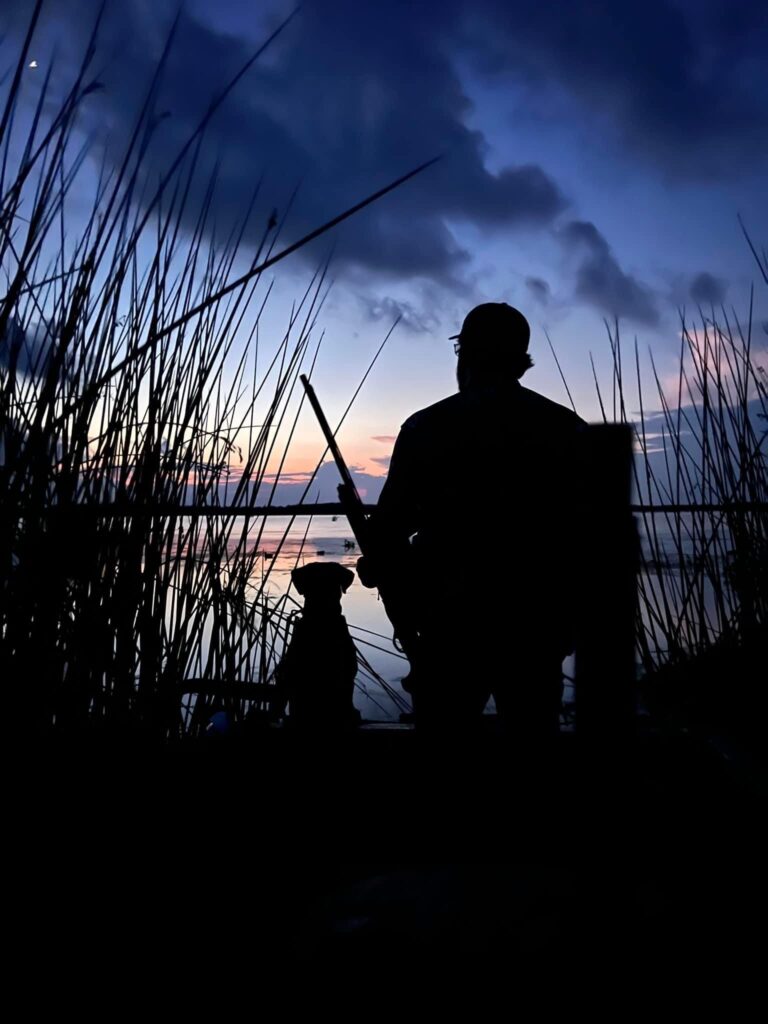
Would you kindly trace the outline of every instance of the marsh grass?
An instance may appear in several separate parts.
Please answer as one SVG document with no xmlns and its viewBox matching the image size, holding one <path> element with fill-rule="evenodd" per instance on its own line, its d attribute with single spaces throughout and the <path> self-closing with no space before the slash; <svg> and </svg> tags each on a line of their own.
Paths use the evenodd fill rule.
<svg viewBox="0 0 768 1024">
<path fill-rule="evenodd" d="M 768 435 L 768 397 L 764 340 L 754 338 L 754 294 L 743 319 L 723 308 L 698 311 L 696 322 L 681 316 L 679 357 L 675 379 L 662 379 L 651 352 L 644 363 L 636 340 L 628 356 L 616 325 L 607 325 L 613 372 L 610 389 L 602 388 L 594 374 L 603 419 L 634 423 L 638 451 L 634 466 L 637 521 L 641 535 L 637 648 L 643 675 L 654 682 L 654 697 L 665 699 L 663 680 L 683 680 L 692 689 L 715 664 L 719 680 L 711 680 L 716 700 L 726 701 L 728 692 L 751 690 L 753 702 L 760 689 L 761 650 L 768 626 L 768 473 L 765 448 Z M 749 241 L 764 281 L 767 267 Z M 727 665 L 750 679 L 730 679 Z"/>
<path fill-rule="evenodd" d="M 407 179 L 409 173 L 296 242 L 278 249 L 286 218 L 268 217 L 254 252 L 244 243 L 260 191 L 228 237 L 214 241 L 215 172 L 197 209 L 191 211 L 207 124 L 263 46 L 212 103 L 158 184 L 145 175 L 145 155 L 160 124 L 152 104 L 172 33 L 119 162 L 99 175 L 88 215 L 72 218 L 71 193 L 86 164 L 76 129 L 79 112 L 101 85 L 90 76 L 98 38 L 98 22 L 66 95 L 54 101 L 49 74 L 31 111 L 22 101 L 23 76 L 42 3 L 37 3 L 13 73 L 8 76 L 0 121 L 0 354 L 0 580 L 0 644 L 6 698 L 19 702 L 25 735 L 108 726 L 163 738 L 199 733 L 212 707 L 226 707 L 237 720 L 263 706 L 295 610 L 290 591 L 276 598 L 268 586 L 272 566 L 256 571 L 264 519 L 251 510 L 272 500 L 304 401 L 296 390 L 299 372 L 312 373 L 322 339 L 316 324 L 328 291 L 327 263 L 320 265 L 290 311 L 280 338 L 260 332 L 274 281 L 265 274 L 280 260 Z M 184 516 L 183 508 L 225 505 L 227 515 Z M 374 671 L 361 656 L 362 672 L 376 682 Z"/>
<path fill-rule="evenodd" d="M 101 86 L 92 76 L 99 21 L 65 95 L 54 100 L 49 72 L 31 109 L 22 102 L 24 72 L 42 3 L 38 0 L 16 63 L 5 79 L 0 121 L 0 662 L 7 701 L 20 702 L 24 734 L 109 726 L 164 738 L 200 734 L 213 708 L 226 708 L 237 722 L 265 705 L 277 660 L 288 636 L 297 605 L 290 591 L 275 593 L 269 586 L 274 564 L 256 566 L 266 519 L 252 510 L 271 501 L 303 406 L 298 374 L 312 371 L 319 352 L 318 320 L 328 289 L 327 263 L 320 265 L 288 314 L 281 336 L 261 330 L 273 286 L 266 270 L 422 169 L 424 164 L 289 246 L 279 247 L 286 218 L 267 217 L 254 252 L 245 243 L 260 197 L 257 185 L 250 206 L 229 236 L 214 242 L 215 173 L 192 215 L 208 123 L 263 47 L 213 101 L 159 182 L 151 183 L 144 172 L 147 149 L 163 122 L 154 111 L 155 88 L 166 56 L 162 55 L 119 162 L 101 167 L 88 215 L 72 217 L 72 193 L 87 163 L 76 129 L 79 113 Z M 723 310 L 700 311 L 698 325 L 682 319 L 679 371 L 673 386 L 661 379 L 650 356 L 644 369 L 636 342 L 628 357 L 617 326 L 607 328 L 613 363 L 612 385 L 597 390 L 604 418 L 636 423 L 639 453 L 635 481 L 642 535 L 638 656 L 647 676 L 714 651 L 753 645 L 765 635 L 768 598 L 768 485 L 765 450 L 768 404 L 766 373 L 755 354 L 752 308 L 744 322 Z M 375 672 L 363 651 L 385 640 L 356 630 L 362 681 L 403 703 Z M 188 517 L 182 510 L 225 505 L 227 514 Z M 766 284 L 768 262 L 744 232 Z M 296 523 L 290 520 L 277 554 Z"/>
</svg>

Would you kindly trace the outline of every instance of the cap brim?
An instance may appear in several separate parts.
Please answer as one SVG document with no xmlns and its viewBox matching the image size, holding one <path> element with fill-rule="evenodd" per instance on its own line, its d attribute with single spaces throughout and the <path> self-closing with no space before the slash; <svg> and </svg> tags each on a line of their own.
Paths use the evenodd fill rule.
<svg viewBox="0 0 768 1024">
<path fill-rule="evenodd" d="M 458 334 L 454 336 L 449 336 L 448 340 L 454 340 L 459 339 L 461 335 L 459 334 Z"/>
</svg>

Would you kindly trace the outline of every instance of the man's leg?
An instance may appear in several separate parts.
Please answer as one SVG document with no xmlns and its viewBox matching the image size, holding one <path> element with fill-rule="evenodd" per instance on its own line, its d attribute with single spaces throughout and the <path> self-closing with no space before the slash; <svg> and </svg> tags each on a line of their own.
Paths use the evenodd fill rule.
<svg viewBox="0 0 768 1024">
<path fill-rule="evenodd" d="M 507 730 L 522 740 L 537 741 L 555 736 L 559 733 L 559 722 L 563 689 L 562 658 L 542 647 L 535 649 L 512 650 L 508 656 L 509 667 L 504 676 L 497 676 L 492 688 L 497 711 Z"/>
<path fill-rule="evenodd" d="M 439 631 L 425 631 L 422 635 L 422 657 L 413 694 L 414 709 L 418 726 L 465 727 L 478 724 L 490 694 L 490 686 L 474 652 L 456 642 L 456 635 L 449 627 Z"/>
</svg>

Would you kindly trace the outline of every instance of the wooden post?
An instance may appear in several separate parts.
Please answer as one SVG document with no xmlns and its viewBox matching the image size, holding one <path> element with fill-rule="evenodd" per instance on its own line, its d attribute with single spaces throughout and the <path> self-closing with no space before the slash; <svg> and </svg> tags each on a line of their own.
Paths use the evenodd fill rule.
<svg viewBox="0 0 768 1024">
<path fill-rule="evenodd" d="M 580 535 L 578 592 L 582 595 L 579 602 L 575 673 L 576 728 L 578 734 L 598 743 L 620 742 L 630 737 L 634 715 L 637 536 L 630 506 L 631 496 L 633 432 L 631 426 L 620 424 L 602 424 L 589 427 L 583 437 L 579 483 Z"/>
</svg>

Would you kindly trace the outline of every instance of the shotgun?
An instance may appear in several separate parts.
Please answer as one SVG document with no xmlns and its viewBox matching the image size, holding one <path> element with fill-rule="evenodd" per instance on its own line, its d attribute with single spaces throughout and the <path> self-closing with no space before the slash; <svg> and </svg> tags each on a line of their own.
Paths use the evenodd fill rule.
<svg viewBox="0 0 768 1024">
<path fill-rule="evenodd" d="M 316 416 L 342 480 L 337 489 L 339 500 L 363 556 L 371 556 L 371 531 L 362 500 L 312 386 L 306 376 L 302 374 L 300 378 L 309 401 Z M 385 611 L 393 627 L 395 642 L 410 661 L 411 673 L 408 679 L 412 685 L 418 645 L 418 632 L 406 601 L 403 586 L 396 588 L 399 593 L 389 586 L 378 588 Z M 403 688 L 409 691 L 408 685 L 404 680 Z"/>
</svg>

